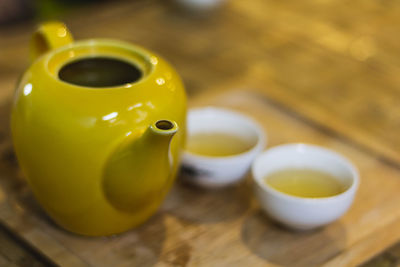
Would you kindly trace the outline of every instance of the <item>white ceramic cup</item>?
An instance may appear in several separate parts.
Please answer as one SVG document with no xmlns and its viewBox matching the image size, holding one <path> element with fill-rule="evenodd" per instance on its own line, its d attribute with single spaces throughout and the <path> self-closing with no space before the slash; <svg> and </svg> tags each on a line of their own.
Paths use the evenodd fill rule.
<svg viewBox="0 0 400 267">
<path fill-rule="evenodd" d="M 182 179 L 193 184 L 209 188 L 214 187 L 223 187 L 238 182 L 247 174 L 254 159 L 263 149 L 265 145 L 265 135 L 261 127 L 252 119 L 237 112 L 220 108 L 207 107 L 203 108 L 192 109 L 188 112 L 187 125 L 188 135 L 187 142 L 190 142 L 190 137 L 198 133 L 224 133 L 242 138 L 254 144 L 250 149 L 242 153 L 228 156 L 214 157 L 216 156 L 207 156 L 191 153 L 185 150 L 183 154 L 181 173 Z"/>
<path fill-rule="evenodd" d="M 335 152 L 318 146 L 303 144 L 287 144 L 274 147 L 264 152 L 256 158 L 252 166 L 252 172 L 255 185 L 255 191 L 263 210 L 269 214 L 275 220 L 291 228 L 301 230 L 306 230 L 318 227 L 329 223 L 337 219 L 341 216 L 348 210 L 352 203 L 359 184 L 359 175 L 357 170 L 353 164 L 344 157 Z M 289 195 L 276 190 L 263 181 L 267 175 L 286 168 L 312 169 L 328 173 L 340 181 L 347 188 L 344 192 L 330 197 L 318 198 L 308 198 Z"/>
</svg>

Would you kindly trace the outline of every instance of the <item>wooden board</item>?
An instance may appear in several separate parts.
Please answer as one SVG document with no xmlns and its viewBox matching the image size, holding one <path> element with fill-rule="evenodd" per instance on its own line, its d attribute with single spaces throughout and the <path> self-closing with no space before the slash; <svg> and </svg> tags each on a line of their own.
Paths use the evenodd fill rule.
<svg viewBox="0 0 400 267">
<path fill-rule="evenodd" d="M 243 1 L 229 0 L 223 8 L 207 16 L 190 16 L 179 12 L 165 1 L 154 0 L 112 1 L 97 3 L 64 15 L 61 19 L 66 22 L 77 39 L 97 37 L 117 38 L 137 43 L 156 51 L 171 61 L 183 78 L 190 96 L 194 96 L 208 90 L 219 91 L 238 86 L 246 86 L 245 91 L 253 91 L 246 96 L 242 109 L 250 114 L 255 113 L 245 105 L 263 106 L 261 113 L 275 114 L 283 110 L 286 118 L 270 130 L 278 133 L 271 142 L 276 143 L 290 141 L 294 138 L 315 141 L 308 134 L 316 127 L 325 136 L 317 141 L 335 147 L 350 146 L 352 151 L 342 150 L 353 156 L 353 150 L 362 155 L 360 162 L 370 158 L 371 165 L 365 170 L 377 186 L 369 186 L 370 194 L 375 200 L 366 200 L 365 212 L 370 214 L 364 223 L 354 223 L 369 233 L 349 239 L 349 243 L 334 250 L 336 254 L 330 258 L 333 267 L 339 263 L 358 263 L 378 252 L 400 237 L 393 229 L 398 225 L 397 220 L 390 221 L 386 216 L 396 203 L 392 195 L 374 197 L 382 175 L 399 178 L 398 172 L 400 160 L 399 117 L 399 72 L 400 52 L 397 35 L 400 18 L 400 4 L 395 1 L 368 1 L 356 0 L 334 1 L 281 1 L 263 0 Z M 48 227 L 25 185 L 15 164 L 7 131 L 9 103 L 18 76 L 28 65 L 28 41 L 35 25 L 24 23 L 20 25 L 0 29 L 0 178 L 2 211 L 10 221 L 8 225 L 19 229 L 16 233 L 24 233 L 24 237 L 59 262 L 75 265 L 96 262 L 87 260 L 86 255 L 95 254 L 95 248 L 89 249 L 84 256 L 69 252 L 71 247 L 85 248 L 86 241 L 79 241 L 80 246 L 72 241 L 65 246 L 63 238 L 54 233 L 48 234 Z M 197 221 L 189 227 L 190 220 L 177 219 L 164 209 L 151 225 L 158 225 L 184 233 L 185 238 L 173 239 L 170 232 L 158 240 L 162 245 L 146 245 L 151 248 L 143 252 L 143 242 L 133 241 L 133 253 L 140 254 L 138 263 L 153 263 L 161 261 L 158 265 L 207 265 L 207 259 L 219 259 L 214 253 L 207 258 L 195 241 L 188 243 L 192 253 L 178 253 L 186 248 L 181 245 L 188 235 L 187 230 L 200 238 L 199 228 L 207 232 L 209 225 L 202 229 Z M 258 256 L 246 251 L 237 255 L 246 258 L 246 262 L 263 265 L 267 261 L 274 263 L 265 251 Z M 235 220 L 238 225 L 258 207 L 252 199 Z M 146 239 L 152 233 L 164 233 L 159 230 L 141 230 L 129 235 Z M 118 240 L 96 246 L 104 248 L 101 253 L 112 247 L 118 250 L 122 243 Z M 221 104 L 223 99 L 206 94 L 205 100 Z M 210 201 L 189 190 L 187 194 L 194 194 L 201 205 Z M 262 120 L 266 125 L 275 121 L 272 116 Z M 176 192 L 186 192 L 187 188 L 178 185 Z M 372 219 L 379 221 L 367 231 Z M 236 108 L 242 104 L 225 103 Z M 282 251 L 293 252 L 295 246 Z M 280 264 L 283 255 L 274 262 Z M 272 102 L 264 103 L 264 96 Z M 397 218 L 396 211 L 389 218 Z M 292 133 L 285 135 L 285 131 L 293 131 L 297 134 Z M 393 191 L 399 186 L 393 182 Z M 243 250 L 252 250 L 243 244 Z M 237 234 L 237 224 L 232 231 Z M 191 212 L 185 205 L 184 211 Z M 258 104 L 253 103 L 254 95 Z M 237 236 L 233 243 L 237 245 Z"/>
<path fill-rule="evenodd" d="M 221 93 L 203 93 L 192 100 L 191 106 L 216 105 L 231 108 L 252 116 L 261 124 L 268 134 L 268 146 L 291 142 L 307 142 L 331 148 L 350 158 L 359 168 L 361 175 L 361 185 L 354 204 L 348 213 L 338 221 L 319 230 L 305 233 L 292 232 L 278 226 L 262 213 L 259 206 L 252 193 L 251 182 L 248 178 L 241 184 L 226 189 L 215 191 L 208 191 L 184 185 L 178 182 L 169 195 L 159 212 L 146 223 L 138 228 L 115 237 L 87 238 L 68 233 L 54 225 L 46 216 L 35 201 L 26 185 L 15 161 L 7 128 L 8 120 L 9 104 L 0 107 L 0 156 L 0 220 L 16 233 L 55 263 L 64 266 L 283 266 L 312 266 L 324 264 L 328 266 L 351 266 L 361 263 L 390 245 L 400 239 L 400 195 L 397 191 L 400 187 L 399 168 L 391 166 L 359 150 L 354 144 L 326 134 L 289 113 L 262 96 L 245 90 L 234 90 Z"/>
</svg>

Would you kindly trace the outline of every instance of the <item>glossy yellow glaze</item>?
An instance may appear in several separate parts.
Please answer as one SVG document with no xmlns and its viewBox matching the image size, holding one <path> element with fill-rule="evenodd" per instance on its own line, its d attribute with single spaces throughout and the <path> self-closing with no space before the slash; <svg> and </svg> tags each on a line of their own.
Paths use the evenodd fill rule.
<svg viewBox="0 0 400 267">
<path fill-rule="evenodd" d="M 40 56 L 46 52 L 62 46 L 67 45 L 73 42 L 73 38 L 70 32 L 67 27 L 63 23 L 55 21 L 50 22 L 46 22 L 41 24 L 33 35 L 31 39 L 30 50 L 30 56 L 32 61 L 36 60 Z"/>
<path fill-rule="evenodd" d="M 15 149 L 19 162 L 36 197 L 48 213 L 59 225 L 73 232 L 86 235 L 109 235 L 127 230 L 143 222 L 156 211 L 172 184 L 177 170 L 180 151 L 185 141 L 186 95 L 180 78 L 171 66 L 158 56 L 140 47 L 118 41 L 97 39 L 74 42 L 63 24 L 54 22 L 35 32 L 31 46 L 32 56 L 36 59 L 22 77 L 16 90 L 12 113 L 12 132 Z M 137 82 L 117 87 L 98 89 L 73 85 L 58 79 L 58 70 L 67 63 L 78 59 L 94 56 L 101 56 L 119 58 L 136 65 L 143 73 L 143 77 Z M 158 129 L 155 123 L 160 120 L 169 120 L 172 126 L 170 129 Z M 66 32 L 66 35 L 58 36 L 56 32 Z"/>
</svg>

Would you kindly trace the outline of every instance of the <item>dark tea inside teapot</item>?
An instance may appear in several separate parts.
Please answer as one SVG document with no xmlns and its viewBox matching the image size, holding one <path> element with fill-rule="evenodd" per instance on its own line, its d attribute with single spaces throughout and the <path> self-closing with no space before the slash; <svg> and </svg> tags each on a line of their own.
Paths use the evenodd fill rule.
<svg viewBox="0 0 400 267">
<path fill-rule="evenodd" d="M 67 64 L 62 67 L 58 74 L 59 78 L 64 81 L 75 85 L 98 88 L 118 86 L 129 83 L 133 83 L 139 80 L 142 76 L 142 72 L 139 68 L 132 64 L 117 58 L 105 57 L 89 57 L 76 60 Z"/>
</svg>

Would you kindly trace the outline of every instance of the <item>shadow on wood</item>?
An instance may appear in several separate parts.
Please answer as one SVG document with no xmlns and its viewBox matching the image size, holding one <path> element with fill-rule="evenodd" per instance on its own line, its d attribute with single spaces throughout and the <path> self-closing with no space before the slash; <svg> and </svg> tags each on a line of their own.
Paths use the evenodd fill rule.
<svg viewBox="0 0 400 267">
<path fill-rule="evenodd" d="M 192 186 L 178 181 L 164 203 L 163 210 L 184 221 L 201 224 L 214 223 L 225 221 L 230 221 L 236 219 L 244 214 L 248 210 L 250 205 L 251 191 L 248 178 L 246 180 L 238 184 L 228 187 L 219 189 L 209 190 Z"/>
<path fill-rule="evenodd" d="M 338 254 L 345 248 L 346 238 L 346 233 L 344 227 L 338 222 L 334 223 L 323 228 L 310 231 L 299 232 L 288 229 L 272 221 L 260 210 L 247 217 L 242 225 L 241 236 L 244 243 L 251 251 L 259 257 L 269 262 L 283 266 L 318 266 Z"/>
</svg>

